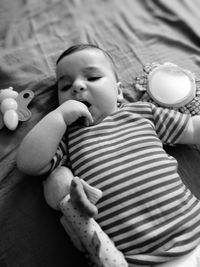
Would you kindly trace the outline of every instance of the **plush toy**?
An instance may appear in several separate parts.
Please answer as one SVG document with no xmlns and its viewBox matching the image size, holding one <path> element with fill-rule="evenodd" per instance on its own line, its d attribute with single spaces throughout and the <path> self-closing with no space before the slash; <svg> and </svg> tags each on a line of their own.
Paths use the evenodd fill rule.
<svg viewBox="0 0 200 267">
<path fill-rule="evenodd" d="M 86 194 L 91 203 L 95 204 L 102 195 L 101 191 L 89 185 L 83 180 L 73 176 L 71 172 L 68 168 L 64 167 L 59 167 L 53 171 L 44 183 L 44 193 L 46 201 L 52 208 L 62 211 L 63 215 L 61 218 L 61 222 L 65 230 L 71 239 L 75 247 L 82 252 L 86 253 L 89 257 L 91 261 L 95 266 L 100 267 L 129 267 L 122 253 L 116 248 L 114 244 L 110 239 L 100 227 L 98 223 L 93 218 L 88 216 L 82 212 L 77 209 L 72 202 L 69 194 L 72 181 L 75 179 L 78 181 L 78 186 L 83 189 L 84 188 Z"/>
<path fill-rule="evenodd" d="M 25 90 L 19 93 L 15 91 L 14 91 L 12 87 L 8 87 L 10 88 L 2 89 L 0 91 L 0 129 L 1 129 L 5 126 L 10 130 L 14 130 L 17 128 L 19 121 L 24 121 L 28 120 L 31 116 L 31 112 L 30 111 L 27 107 L 30 102 L 33 98 L 34 97 L 34 93 L 30 90 Z"/>
<path fill-rule="evenodd" d="M 149 63 L 144 66 L 144 72 L 135 79 L 134 85 L 136 90 L 143 92 L 141 99 L 143 101 L 151 102 L 158 106 L 164 106 L 162 107 L 172 108 L 181 112 L 193 115 L 200 115 L 200 81 L 195 74 L 172 63 L 168 62 L 163 64 L 153 63 Z"/>
</svg>

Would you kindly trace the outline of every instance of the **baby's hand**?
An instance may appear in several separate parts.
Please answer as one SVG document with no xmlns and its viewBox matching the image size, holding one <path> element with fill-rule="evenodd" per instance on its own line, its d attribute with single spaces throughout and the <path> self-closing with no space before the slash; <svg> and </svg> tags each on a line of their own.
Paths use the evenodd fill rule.
<svg viewBox="0 0 200 267">
<path fill-rule="evenodd" d="M 57 109 L 62 115 L 65 121 L 66 125 L 70 125 L 77 120 L 82 117 L 84 118 L 85 125 L 88 126 L 93 123 L 93 119 L 92 116 L 87 107 L 85 104 L 75 100 L 68 100 L 59 106 Z"/>
</svg>

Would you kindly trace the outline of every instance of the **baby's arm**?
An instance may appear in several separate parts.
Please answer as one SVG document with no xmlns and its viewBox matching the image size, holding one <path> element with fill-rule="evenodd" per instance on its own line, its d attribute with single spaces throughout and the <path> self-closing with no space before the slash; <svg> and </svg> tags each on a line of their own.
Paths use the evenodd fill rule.
<svg viewBox="0 0 200 267">
<path fill-rule="evenodd" d="M 194 116 L 189 118 L 191 119 L 189 119 L 186 127 L 183 133 L 181 139 L 180 137 L 179 143 L 186 144 L 200 144 L 200 116 L 198 115 Z"/>
<path fill-rule="evenodd" d="M 46 172 L 50 169 L 51 165 L 51 161 L 56 152 L 58 146 L 66 130 L 67 126 L 71 124 L 79 118 L 84 116 L 89 124 L 92 123 L 92 117 L 86 106 L 82 103 L 74 100 L 70 100 L 65 102 L 56 109 L 45 116 L 27 135 L 22 142 L 19 148 L 16 159 L 18 168 L 23 172 L 32 175 L 39 175 Z"/>
</svg>

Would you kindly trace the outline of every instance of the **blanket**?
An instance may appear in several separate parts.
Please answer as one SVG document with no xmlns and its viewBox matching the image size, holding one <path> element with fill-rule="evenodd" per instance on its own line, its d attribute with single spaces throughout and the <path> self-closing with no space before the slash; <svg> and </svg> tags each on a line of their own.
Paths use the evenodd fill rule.
<svg viewBox="0 0 200 267">
<path fill-rule="evenodd" d="M 35 96 L 29 105 L 32 115 L 28 121 L 20 122 L 16 130 L 11 131 L 5 127 L 0 130 L 0 267 L 59 267 L 88 266 L 87 261 L 74 247 L 60 223 L 60 213 L 50 209 L 45 202 L 43 194 L 42 182 L 46 177 L 33 177 L 25 175 L 16 168 L 15 158 L 18 147 L 23 138 L 28 132 L 40 119 L 57 105 L 55 70 L 55 62 L 61 52 L 73 44 L 88 42 L 96 44 L 109 52 L 113 58 L 118 73 L 123 85 L 123 91 L 125 99 L 130 102 L 139 100 L 141 96 L 134 86 L 135 79 L 142 71 L 145 64 L 149 62 L 172 62 L 197 74 L 200 68 L 200 37 L 199 22 L 200 2 L 196 0 L 191 1 L 187 0 L 122 0 L 67 0 L 0 0 L 0 90 L 11 86 L 18 92 L 27 89 L 33 90 Z M 165 146 L 166 151 L 177 159 L 179 163 L 179 171 L 184 182 L 189 186 L 196 196 L 200 198 L 200 153 L 199 146 L 179 145 L 173 147 Z"/>
</svg>

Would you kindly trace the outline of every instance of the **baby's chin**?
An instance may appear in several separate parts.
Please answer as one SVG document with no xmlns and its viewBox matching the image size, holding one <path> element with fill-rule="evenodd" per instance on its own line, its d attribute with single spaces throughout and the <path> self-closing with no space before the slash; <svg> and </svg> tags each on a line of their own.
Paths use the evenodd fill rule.
<svg viewBox="0 0 200 267">
<path fill-rule="evenodd" d="M 95 125 L 97 125 L 103 121 L 107 116 L 102 114 L 97 115 L 96 116 L 94 115 L 92 116 L 93 120 L 93 121 L 90 125 L 90 126 Z"/>
</svg>

